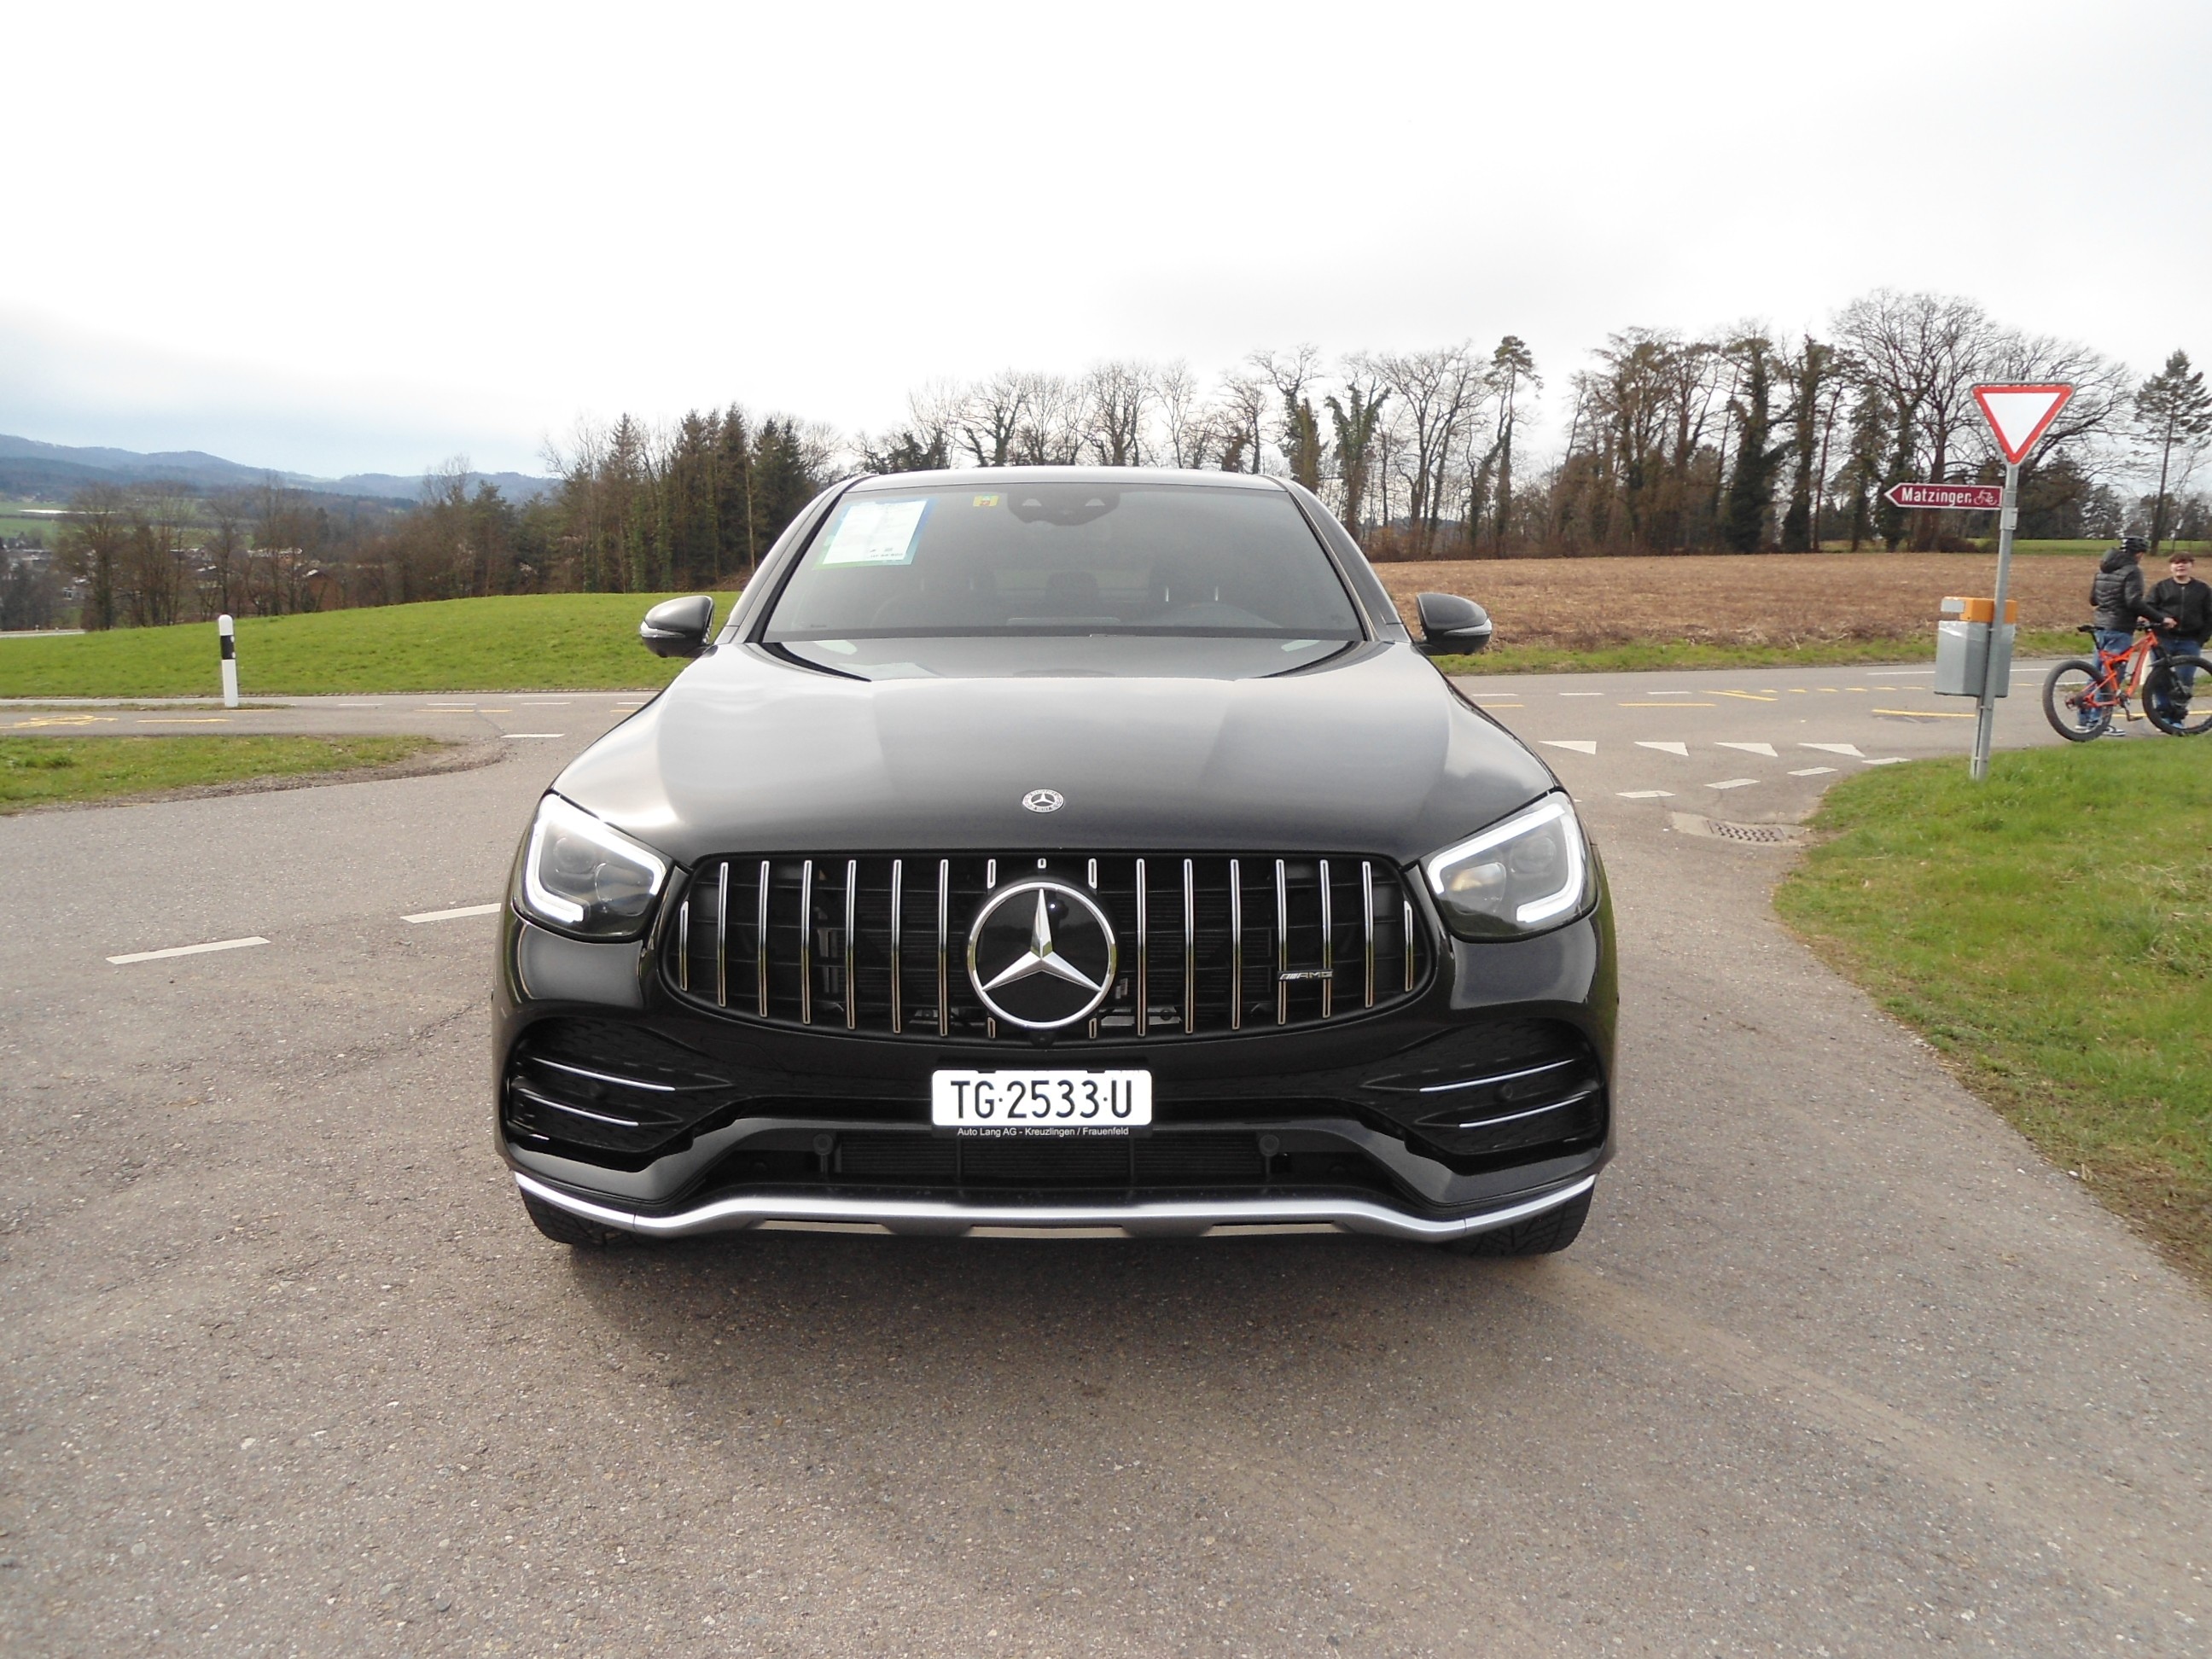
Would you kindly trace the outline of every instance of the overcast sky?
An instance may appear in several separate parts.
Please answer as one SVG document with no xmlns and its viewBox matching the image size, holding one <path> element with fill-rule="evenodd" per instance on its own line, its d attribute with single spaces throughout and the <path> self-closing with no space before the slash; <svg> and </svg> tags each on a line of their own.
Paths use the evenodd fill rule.
<svg viewBox="0 0 2212 1659">
<path fill-rule="evenodd" d="M 1876 284 L 1969 294 L 2008 323 L 2081 337 L 2144 372 L 2179 345 L 2212 359 L 2212 4 L 2206 0 L 1710 0 L 1224 5 L 600 4 L 74 4 L 10 13 L 7 236 L 0 246 L 0 431 L 64 443 L 205 450 L 312 473 L 414 470 L 459 453 L 486 469 L 541 470 L 540 447 L 586 416 L 732 402 L 876 429 L 898 419 L 909 386 L 1012 365 L 1073 371 L 1104 356 L 1183 357 L 1211 374 L 1257 346 L 1406 347 L 1522 334 L 1556 386 L 1611 330 L 1634 324 L 1700 329 L 1751 316 L 1800 330 Z"/>
</svg>

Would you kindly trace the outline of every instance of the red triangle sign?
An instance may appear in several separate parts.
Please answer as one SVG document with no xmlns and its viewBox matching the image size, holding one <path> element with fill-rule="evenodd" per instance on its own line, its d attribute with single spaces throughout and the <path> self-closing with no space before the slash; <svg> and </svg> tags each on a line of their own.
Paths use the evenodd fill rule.
<svg viewBox="0 0 2212 1659">
<path fill-rule="evenodd" d="M 2073 394 L 2073 386 L 2060 384 L 1976 386 L 1972 392 L 2008 461 L 2016 465 L 2021 463 Z"/>
</svg>

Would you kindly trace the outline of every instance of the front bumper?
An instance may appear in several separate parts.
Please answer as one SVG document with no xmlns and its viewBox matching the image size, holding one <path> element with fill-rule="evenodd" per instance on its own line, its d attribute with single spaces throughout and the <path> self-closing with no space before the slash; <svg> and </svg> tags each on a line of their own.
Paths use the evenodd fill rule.
<svg viewBox="0 0 2212 1659">
<path fill-rule="evenodd" d="M 1594 1188 L 1595 1173 L 1531 1197 L 1466 1216 L 1435 1218 L 1370 1199 L 1345 1196 L 1288 1196 L 1054 1204 L 967 1203 L 933 1200 L 770 1194 L 723 1197 L 692 1206 L 655 1213 L 599 1203 L 518 1170 L 514 1179 L 523 1193 L 597 1224 L 659 1239 L 779 1225 L 869 1226 L 890 1234 L 930 1237 L 1031 1233 L 1062 1236 L 1109 1231 L 1134 1237 L 1199 1237 L 1217 1231 L 1327 1229 L 1425 1243 L 1443 1243 L 1517 1224 L 1567 1204 Z"/>
<path fill-rule="evenodd" d="M 507 915 L 495 997 L 495 1141 L 526 1195 L 599 1225 L 654 1237 L 779 1226 L 834 1225 L 939 1237 L 1008 1231 L 1190 1237 L 1226 1229 L 1318 1228 L 1437 1243 L 1510 1225 L 1588 1194 L 1613 1147 L 1613 1042 L 1616 993 L 1608 906 L 1551 933 L 1512 945 L 1453 945 L 1417 998 L 1325 1025 L 1165 1041 L 977 1043 L 779 1027 L 702 1011 L 662 984 L 649 950 L 564 940 Z M 1155 1124 L 1117 1143 L 1032 1157 L 1005 1139 L 985 1146 L 929 1127 L 929 1074 L 934 1067 L 1144 1066 L 1154 1074 Z"/>
</svg>

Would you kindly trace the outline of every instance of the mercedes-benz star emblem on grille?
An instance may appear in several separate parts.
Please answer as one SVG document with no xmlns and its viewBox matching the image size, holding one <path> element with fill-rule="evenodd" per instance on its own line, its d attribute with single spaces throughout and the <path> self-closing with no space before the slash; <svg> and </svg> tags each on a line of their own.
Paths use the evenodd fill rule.
<svg viewBox="0 0 2212 1659">
<path fill-rule="evenodd" d="M 1091 1015 L 1103 1003 L 1115 980 L 1118 947 L 1109 920 L 1094 900 L 1079 889 L 1050 879 L 1035 879 L 1012 884 L 991 895 L 978 912 L 969 932 L 967 957 L 970 981 L 984 1006 L 999 1019 L 1026 1030 L 1051 1030 L 1073 1024 Z"/>
<path fill-rule="evenodd" d="M 1048 788 L 1029 791 L 1022 799 L 1022 806 L 1034 812 L 1047 813 L 1057 811 L 1065 805 L 1065 798 L 1060 792 Z"/>
</svg>

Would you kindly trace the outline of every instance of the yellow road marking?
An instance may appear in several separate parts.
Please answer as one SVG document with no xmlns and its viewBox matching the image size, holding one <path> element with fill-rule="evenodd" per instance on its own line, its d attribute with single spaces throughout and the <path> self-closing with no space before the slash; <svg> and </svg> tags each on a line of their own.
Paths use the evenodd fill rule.
<svg viewBox="0 0 2212 1659">
<path fill-rule="evenodd" d="M 37 718 L 13 722 L 11 729 L 23 729 L 50 726 L 79 726 L 99 723 L 115 723 L 117 717 L 82 714 Z"/>
<path fill-rule="evenodd" d="M 1928 718 L 1972 719 L 1977 717 L 1974 712 L 1902 710 L 1885 708 L 1875 708 L 1869 711 L 1875 714 L 1918 719 Z"/>
<path fill-rule="evenodd" d="M 1717 704 L 1706 702 L 1688 702 L 1671 699 L 1662 702 L 1625 702 L 1616 705 L 1624 708 L 1716 708 Z"/>
<path fill-rule="evenodd" d="M 1770 694 L 1727 690 L 1708 691 L 1707 695 L 1729 696 L 1746 700 L 1771 702 L 1777 699 Z"/>
<path fill-rule="evenodd" d="M 200 724 L 228 723 L 228 717 L 150 717 L 143 719 L 137 723 L 142 725 L 165 724 Z"/>
</svg>

